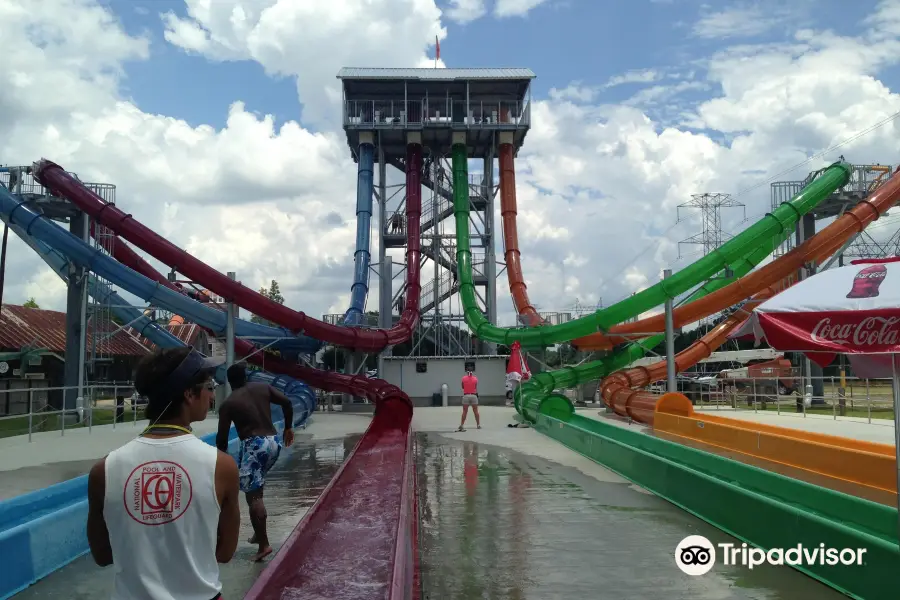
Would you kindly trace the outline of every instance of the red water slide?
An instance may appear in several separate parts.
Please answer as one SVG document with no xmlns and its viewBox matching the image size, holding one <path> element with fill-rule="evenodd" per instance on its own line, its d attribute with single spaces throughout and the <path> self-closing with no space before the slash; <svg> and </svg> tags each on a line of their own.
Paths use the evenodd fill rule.
<svg viewBox="0 0 900 600">
<path fill-rule="evenodd" d="M 54 193 L 68 199 L 95 220 L 144 251 L 213 292 L 258 316 L 287 328 L 296 333 L 361 352 L 378 352 L 387 347 L 408 341 L 419 319 L 420 279 L 420 241 L 422 145 L 408 144 L 406 164 L 407 200 L 406 304 L 398 323 L 390 329 L 373 329 L 331 325 L 273 301 L 255 290 L 245 287 L 174 245 L 86 187 L 56 163 L 43 159 L 34 164 L 34 177 Z"/>
<path fill-rule="evenodd" d="M 295 528 L 245 598 L 258 600 L 281 599 L 285 591 L 301 588 L 304 594 L 318 597 L 369 600 L 373 598 L 417 598 L 415 549 L 417 540 L 411 422 L 412 406 L 408 396 L 398 388 L 381 380 L 322 371 L 256 352 L 254 344 L 235 338 L 235 352 L 270 371 L 290 376 L 322 389 L 367 397 L 376 407 L 375 417 L 355 448 L 305 517 Z M 181 291 L 122 240 L 116 240 L 113 249 L 115 259 L 146 277 L 177 291 Z M 353 573 L 365 573 L 367 585 L 363 587 L 347 584 Z M 331 535 L 331 533 L 365 528 L 365 535 Z"/>
<path fill-rule="evenodd" d="M 512 143 L 500 143 L 499 150 L 501 212 L 505 254 L 505 261 L 510 292 L 512 296 L 517 313 L 524 318 L 526 326 L 536 327 L 541 325 L 543 321 L 529 299 L 522 269 L 517 230 L 517 205 L 513 147 Z"/>
</svg>

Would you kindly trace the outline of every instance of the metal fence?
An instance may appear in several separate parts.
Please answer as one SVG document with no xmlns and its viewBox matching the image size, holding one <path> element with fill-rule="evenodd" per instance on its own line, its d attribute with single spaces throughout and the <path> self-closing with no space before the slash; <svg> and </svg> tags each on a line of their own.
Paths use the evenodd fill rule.
<svg viewBox="0 0 900 600">
<path fill-rule="evenodd" d="M 65 397 L 65 390 L 77 389 L 73 387 L 55 387 L 0 390 L 0 404 L 6 402 L 5 393 L 14 395 L 9 400 L 10 414 L 0 417 L 0 437 L 27 435 L 30 442 L 34 433 L 58 431 L 62 436 L 69 430 L 86 428 L 90 430 L 94 425 L 110 425 L 114 427 L 125 425 L 133 426 L 144 418 L 142 410 L 145 402 L 135 395 L 133 382 L 107 382 L 100 384 L 85 386 L 83 399 L 77 406 L 64 409 L 51 405 L 50 396 Z"/>
<path fill-rule="evenodd" d="M 677 381 L 678 391 L 686 395 L 697 408 L 736 410 L 748 410 L 756 412 L 764 412 L 830 416 L 834 418 L 849 417 L 875 422 L 891 423 L 894 417 L 892 381 L 888 379 L 843 378 L 826 376 L 818 378 L 776 380 L 770 377 L 745 378 L 728 380 L 716 379 L 705 380 L 679 377 Z M 651 391 L 663 393 L 666 387 L 664 383 L 651 386 Z"/>
</svg>

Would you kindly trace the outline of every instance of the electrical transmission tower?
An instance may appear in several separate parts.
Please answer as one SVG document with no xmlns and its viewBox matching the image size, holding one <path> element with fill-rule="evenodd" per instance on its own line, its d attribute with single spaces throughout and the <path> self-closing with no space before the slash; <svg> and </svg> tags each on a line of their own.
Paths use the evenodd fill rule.
<svg viewBox="0 0 900 600">
<path fill-rule="evenodd" d="M 861 232 L 859 236 L 842 254 L 841 259 L 848 260 L 862 258 L 883 258 L 896 256 L 900 255 L 900 229 L 898 229 L 886 241 L 880 242 L 875 239 L 871 234 L 866 231 Z"/>
<path fill-rule="evenodd" d="M 681 244 L 702 245 L 704 256 L 716 249 L 731 237 L 722 227 L 721 209 L 739 207 L 744 209 L 744 222 L 746 218 L 746 208 L 744 204 L 734 200 L 730 194 L 718 193 L 705 193 L 701 194 L 692 194 L 692 200 L 677 207 L 678 222 L 682 221 L 680 209 L 701 209 L 703 231 L 679 242 L 679 259 L 682 258 L 681 251 Z"/>
</svg>

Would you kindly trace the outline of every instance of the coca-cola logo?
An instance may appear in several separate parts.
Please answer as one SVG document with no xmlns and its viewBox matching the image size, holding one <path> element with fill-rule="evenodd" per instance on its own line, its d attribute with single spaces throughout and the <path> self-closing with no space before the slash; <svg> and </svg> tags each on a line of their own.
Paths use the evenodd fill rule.
<svg viewBox="0 0 900 600">
<path fill-rule="evenodd" d="M 874 272 L 862 272 L 856 275 L 855 279 L 871 279 L 876 278 L 880 279 L 886 277 L 886 271 L 876 271 Z"/>
<path fill-rule="evenodd" d="M 880 317 L 872 316 L 857 322 L 833 322 L 830 317 L 822 318 L 811 331 L 811 339 L 815 342 L 829 342 L 842 345 L 869 346 L 875 346 L 896 345 L 900 336 L 900 327 L 896 327 L 900 322 L 900 317 Z"/>
</svg>

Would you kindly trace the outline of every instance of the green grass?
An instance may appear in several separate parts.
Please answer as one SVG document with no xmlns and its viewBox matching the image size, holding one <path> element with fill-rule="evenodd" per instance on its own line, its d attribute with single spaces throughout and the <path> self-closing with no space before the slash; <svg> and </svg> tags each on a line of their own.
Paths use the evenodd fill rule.
<svg viewBox="0 0 900 600">
<path fill-rule="evenodd" d="M 27 415 L 21 417 L 0 419 L 0 438 L 4 438 L 28 434 L 29 427 Z M 32 416 L 32 433 L 61 431 L 61 422 L 59 414 L 42 415 L 41 413 L 37 413 Z M 109 425 L 113 423 L 114 412 L 112 408 L 94 408 L 92 416 L 94 426 L 105 425 Z M 127 405 L 123 417 L 118 422 L 130 426 L 134 419 L 134 415 Z M 88 423 L 76 423 L 68 422 L 64 425 L 66 430 L 88 428 Z M 141 421 L 144 412 L 140 409 L 137 419 Z"/>
<path fill-rule="evenodd" d="M 865 418 L 884 420 L 894 420 L 894 411 L 892 405 L 884 401 L 873 401 L 870 409 L 867 402 L 857 400 L 852 406 L 848 398 L 844 414 L 840 415 L 840 407 L 829 402 L 824 405 L 820 404 L 804 408 L 804 412 L 811 415 L 839 416 Z M 739 398 L 736 410 L 741 411 L 752 411 L 779 412 L 779 406 L 773 401 L 767 401 L 764 405 L 759 398 L 755 405 L 748 405 L 746 399 Z M 780 404 L 780 413 L 800 414 L 796 409 L 796 397 L 792 398 L 782 396 Z"/>
</svg>

